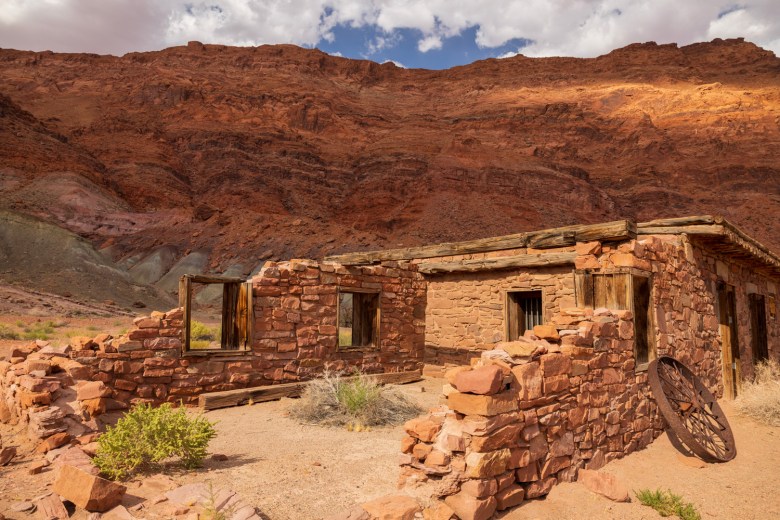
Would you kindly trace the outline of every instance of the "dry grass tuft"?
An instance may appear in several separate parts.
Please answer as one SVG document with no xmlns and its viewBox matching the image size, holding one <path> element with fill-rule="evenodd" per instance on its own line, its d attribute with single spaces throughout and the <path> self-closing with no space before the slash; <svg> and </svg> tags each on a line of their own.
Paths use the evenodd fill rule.
<svg viewBox="0 0 780 520">
<path fill-rule="evenodd" d="M 734 406 L 740 414 L 745 415 L 772 426 L 780 426 L 780 364 L 777 360 L 761 361 L 756 367 L 756 374 L 753 381 L 743 383 L 741 394 L 734 400 Z"/>
<path fill-rule="evenodd" d="M 352 426 L 358 428 L 385 425 L 398 424 L 420 414 L 422 409 L 398 391 L 388 386 L 382 386 L 371 376 L 359 374 L 353 379 L 345 380 L 339 377 L 340 373 L 325 373 L 323 377 L 310 382 L 301 397 L 291 409 L 291 415 L 302 422 L 338 426 Z"/>
</svg>

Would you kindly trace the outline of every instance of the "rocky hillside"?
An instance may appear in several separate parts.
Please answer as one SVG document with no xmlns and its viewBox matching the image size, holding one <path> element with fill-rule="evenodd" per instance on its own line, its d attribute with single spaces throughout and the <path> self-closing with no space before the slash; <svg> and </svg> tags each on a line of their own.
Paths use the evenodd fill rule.
<svg viewBox="0 0 780 520">
<path fill-rule="evenodd" d="M 487 60 L 443 71 L 411 70 L 336 57 L 291 46 L 240 48 L 198 44 L 121 57 L 0 50 L 0 208 L 42 218 L 88 239 L 141 282 L 172 288 L 179 272 L 197 270 L 248 274 L 264 259 L 413 245 L 627 217 L 642 219 L 720 212 L 778 252 L 780 235 L 780 58 L 740 39 L 690 45 L 635 44 L 595 59 L 556 58 Z"/>
</svg>

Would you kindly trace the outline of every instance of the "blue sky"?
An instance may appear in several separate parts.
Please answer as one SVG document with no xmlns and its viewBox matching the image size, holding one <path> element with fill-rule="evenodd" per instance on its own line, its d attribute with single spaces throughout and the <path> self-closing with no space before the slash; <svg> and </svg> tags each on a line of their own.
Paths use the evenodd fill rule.
<svg viewBox="0 0 780 520">
<path fill-rule="evenodd" d="M 422 52 L 418 49 L 418 42 L 424 36 L 418 29 L 399 29 L 390 33 L 386 33 L 374 26 L 354 27 L 340 25 L 331 30 L 335 38 L 331 42 L 324 40 L 313 46 L 327 53 L 355 59 L 367 59 L 378 62 L 392 61 L 407 68 L 443 69 L 470 63 L 477 60 L 499 57 L 508 53 L 513 53 L 533 42 L 516 37 L 497 47 L 481 48 L 476 43 L 476 27 L 467 28 L 461 33 L 442 40 L 442 47 Z"/>
<path fill-rule="evenodd" d="M 552 56 L 595 57 L 632 43 L 647 42 L 687 44 L 719 38 L 742 37 L 780 55 L 780 0 L 365 0 L 0 0 L 0 47 L 39 51 L 80 52 L 121 55 L 128 52 L 157 50 L 195 40 L 207 43 L 243 46 L 289 43 L 345 56 L 382 62 L 391 60 L 408 67 L 445 68 L 491 57 L 507 57 L 519 52 L 529 57 Z"/>
</svg>

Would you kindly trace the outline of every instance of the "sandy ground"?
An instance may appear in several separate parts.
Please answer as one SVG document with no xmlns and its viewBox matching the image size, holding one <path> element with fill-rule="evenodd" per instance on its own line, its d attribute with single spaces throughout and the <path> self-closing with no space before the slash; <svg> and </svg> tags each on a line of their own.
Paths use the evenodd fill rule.
<svg viewBox="0 0 780 520">
<path fill-rule="evenodd" d="M 302 425 L 288 417 L 288 409 L 296 400 L 285 400 L 212 411 L 205 414 L 211 421 L 218 421 L 218 435 L 212 442 L 209 451 L 227 455 L 228 461 L 207 460 L 204 467 L 194 472 L 172 475 L 178 483 L 211 482 L 216 487 L 228 486 L 241 494 L 247 503 L 255 505 L 264 516 L 273 520 L 298 520 L 321 519 L 357 504 L 387 494 L 398 493 L 399 468 L 397 462 L 402 431 L 401 426 L 380 428 L 367 432 L 350 432 L 345 429 Z M 723 407 L 730 419 L 738 445 L 738 458 L 726 464 L 710 464 L 701 469 L 690 467 L 680 460 L 675 449 L 665 435 L 657 439 L 649 448 L 607 465 L 603 471 L 615 474 L 631 489 L 669 489 L 695 504 L 704 519 L 757 519 L 780 518 L 780 495 L 776 492 L 780 458 L 780 428 L 772 428 L 735 415 L 727 402 Z M 660 519 L 656 512 L 638 503 L 616 504 L 591 493 L 577 483 L 558 485 L 545 500 L 530 501 L 502 517 L 507 520 L 554 518 L 567 519 Z M 50 487 L 53 474 L 50 470 L 38 475 L 26 475 L 27 456 L 4 468 L 0 468 L 0 510 L 9 518 L 32 518 L 24 514 L 7 512 L 11 502 L 34 498 Z M 442 380 L 430 379 L 418 383 L 401 386 L 401 390 L 427 408 L 438 404 Z M 424 498 L 429 494 L 429 487 L 405 488 L 400 492 Z M 4 441 L 10 441 L 11 430 L 4 426 L 1 431 Z"/>
<path fill-rule="evenodd" d="M 738 519 L 743 520 L 780 518 L 780 498 L 777 481 L 780 476 L 780 428 L 766 426 L 735 414 L 728 402 L 721 402 L 730 422 L 737 444 L 738 453 L 736 459 L 724 464 L 708 464 L 701 469 L 688 466 L 678 458 L 678 453 L 666 435 L 660 437 L 646 449 L 609 464 L 602 471 L 616 475 L 631 491 L 645 488 L 670 490 L 694 504 L 704 519 Z M 518 509 L 502 517 L 506 520 L 547 518 L 570 519 L 652 519 L 660 516 L 634 499 L 632 503 L 616 504 L 591 493 L 580 484 L 568 483 L 555 487 L 545 500 L 530 501 Z"/>
</svg>

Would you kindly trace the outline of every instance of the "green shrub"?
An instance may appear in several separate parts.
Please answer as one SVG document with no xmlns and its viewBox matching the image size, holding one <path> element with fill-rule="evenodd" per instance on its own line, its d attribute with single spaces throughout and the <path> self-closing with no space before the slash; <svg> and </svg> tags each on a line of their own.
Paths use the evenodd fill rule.
<svg viewBox="0 0 780 520">
<path fill-rule="evenodd" d="M 325 373 L 323 377 L 309 382 L 301 397 L 291 411 L 292 415 L 300 421 L 319 424 L 343 426 L 360 431 L 365 427 L 399 423 L 416 416 L 421 412 L 420 408 L 397 390 L 379 384 L 375 378 L 360 374 L 353 378 L 340 378 L 339 374 Z"/>
<path fill-rule="evenodd" d="M 213 423 L 201 416 L 190 417 L 183 407 L 176 409 L 167 403 L 156 408 L 142 404 L 133 407 L 114 427 L 110 427 L 98 440 L 99 444 L 94 462 L 101 471 L 111 479 L 120 479 L 128 477 L 137 470 L 151 469 L 174 458 L 178 458 L 181 464 L 187 468 L 199 467 L 205 457 L 208 444 L 216 434 Z"/>
<path fill-rule="evenodd" d="M 19 334 L 10 327 L 4 324 L 0 324 L 0 339 L 7 340 L 16 340 L 20 339 Z"/>
<path fill-rule="evenodd" d="M 662 517 L 666 517 L 675 515 L 684 520 L 701 520 L 701 517 L 693 504 L 683 501 L 681 496 L 674 494 L 670 491 L 665 492 L 660 490 L 652 491 L 648 489 L 642 489 L 635 493 L 639 501 L 644 505 L 655 509 Z"/>
<path fill-rule="evenodd" d="M 190 348 L 193 349 L 219 348 L 221 339 L 221 326 L 214 327 L 210 327 L 203 323 L 196 320 L 192 320 L 190 326 Z"/>
<path fill-rule="evenodd" d="M 50 335 L 54 333 L 54 326 L 53 322 L 49 321 L 44 323 L 38 322 L 25 326 L 23 330 L 22 338 L 26 340 L 37 340 L 35 339 L 45 340 L 49 339 Z"/>
</svg>

